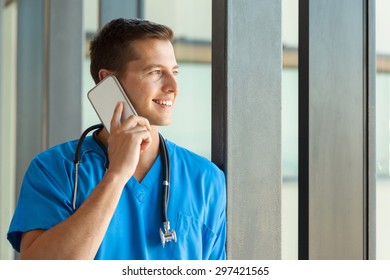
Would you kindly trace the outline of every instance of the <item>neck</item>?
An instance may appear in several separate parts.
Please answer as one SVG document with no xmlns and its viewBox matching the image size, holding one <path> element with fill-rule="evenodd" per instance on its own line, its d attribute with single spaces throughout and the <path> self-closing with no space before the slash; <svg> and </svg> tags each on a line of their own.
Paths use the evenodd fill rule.
<svg viewBox="0 0 390 280">
<path fill-rule="evenodd" d="M 158 127 L 152 126 L 151 134 L 152 140 L 151 144 L 147 150 L 143 151 L 140 155 L 139 161 L 135 172 L 133 176 L 140 182 L 141 182 L 151 167 L 154 163 L 160 151 L 159 144 L 159 136 L 157 128 Z M 108 147 L 108 140 L 109 134 L 105 128 L 97 135 L 99 140 L 103 143 Z"/>
</svg>

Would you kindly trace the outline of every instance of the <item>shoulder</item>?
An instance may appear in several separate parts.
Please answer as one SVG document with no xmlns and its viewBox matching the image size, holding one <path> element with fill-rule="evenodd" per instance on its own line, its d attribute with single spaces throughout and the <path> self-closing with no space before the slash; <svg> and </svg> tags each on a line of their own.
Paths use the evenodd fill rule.
<svg viewBox="0 0 390 280">
<path fill-rule="evenodd" d="M 77 140 L 73 140 L 71 141 L 65 142 L 51 147 L 44 151 L 36 155 L 33 160 L 43 160 L 47 161 L 47 160 L 51 161 L 60 158 L 69 161 L 73 161 L 75 149 L 77 144 Z"/>
<path fill-rule="evenodd" d="M 36 155 L 32 161 L 36 160 L 40 161 L 43 160 L 46 162 L 51 162 L 57 160 L 73 163 L 75 158 L 75 154 L 79 139 L 74 139 L 76 140 L 71 140 L 51 147 L 44 151 Z M 90 136 L 84 139 L 83 145 L 81 145 L 79 153 L 82 155 L 88 152 L 96 149 L 93 138 Z"/>
<path fill-rule="evenodd" d="M 72 172 L 75 162 L 75 154 L 78 142 L 78 140 L 76 139 L 53 146 L 46 150 L 34 156 L 26 173 L 36 174 L 36 172 L 42 172 L 46 174 L 50 173 L 57 177 L 64 173 L 65 176 Z M 92 137 L 88 136 L 84 141 L 80 148 L 79 157 L 84 162 L 83 166 L 91 164 L 97 160 L 101 161 L 105 159 L 104 154 L 100 155 L 99 149 L 95 147 L 96 144 Z M 95 151 L 94 153 L 90 153 L 91 151 Z"/>
<path fill-rule="evenodd" d="M 22 187 L 30 186 L 39 187 L 39 185 L 45 185 L 41 182 L 52 182 L 53 184 L 63 182 L 73 170 L 73 166 L 74 150 L 73 146 L 78 145 L 74 143 L 76 141 L 71 141 L 63 143 L 51 147 L 46 150 L 39 153 L 33 157 L 25 173 L 23 182 Z"/>
</svg>

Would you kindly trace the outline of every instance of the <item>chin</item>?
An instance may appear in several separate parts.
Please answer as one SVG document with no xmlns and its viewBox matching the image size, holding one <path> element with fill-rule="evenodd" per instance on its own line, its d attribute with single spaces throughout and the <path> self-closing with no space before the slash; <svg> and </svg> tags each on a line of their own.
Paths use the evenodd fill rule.
<svg viewBox="0 0 390 280">
<path fill-rule="evenodd" d="M 172 123 L 170 122 L 166 122 L 158 124 L 158 126 L 168 126 Z"/>
<path fill-rule="evenodd" d="M 169 126 L 171 124 L 171 120 L 163 120 L 165 121 L 160 121 L 156 122 L 156 124 L 154 125 L 159 126 Z"/>
</svg>

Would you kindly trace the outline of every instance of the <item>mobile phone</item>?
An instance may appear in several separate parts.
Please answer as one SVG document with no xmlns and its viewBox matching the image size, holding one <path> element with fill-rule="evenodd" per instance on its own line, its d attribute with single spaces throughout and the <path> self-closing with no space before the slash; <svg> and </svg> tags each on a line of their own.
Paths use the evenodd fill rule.
<svg viewBox="0 0 390 280">
<path fill-rule="evenodd" d="M 124 104 L 121 121 L 126 119 L 132 115 L 138 115 L 135 110 L 122 87 L 116 77 L 112 75 L 108 75 L 102 80 L 93 88 L 89 91 L 87 95 L 96 113 L 108 132 L 110 132 L 110 125 L 115 107 L 119 101 Z"/>
</svg>

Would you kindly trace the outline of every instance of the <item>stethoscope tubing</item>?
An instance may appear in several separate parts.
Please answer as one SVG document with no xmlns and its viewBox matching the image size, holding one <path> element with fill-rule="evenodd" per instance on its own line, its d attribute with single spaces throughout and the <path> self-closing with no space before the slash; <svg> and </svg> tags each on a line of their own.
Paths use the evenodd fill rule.
<svg viewBox="0 0 390 280">
<path fill-rule="evenodd" d="M 89 127 L 83 132 L 79 139 L 76 147 L 74 159 L 75 169 L 75 175 L 74 190 L 72 202 L 72 206 L 74 211 L 77 209 L 76 204 L 78 189 L 78 178 L 80 159 L 80 150 L 85 138 L 91 131 L 104 128 L 102 124 L 97 124 Z"/>
<path fill-rule="evenodd" d="M 163 172 L 162 193 L 162 219 L 163 223 L 168 221 L 167 214 L 168 203 L 169 203 L 170 180 L 169 175 L 170 177 L 170 163 L 168 154 L 166 146 L 165 140 L 161 134 L 159 134 L 161 155 L 163 163 L 164 169 L 163 167 Z"/>
</svg>

